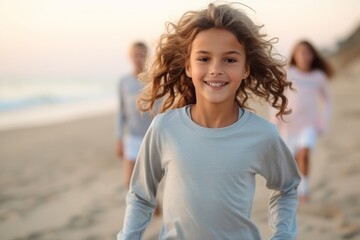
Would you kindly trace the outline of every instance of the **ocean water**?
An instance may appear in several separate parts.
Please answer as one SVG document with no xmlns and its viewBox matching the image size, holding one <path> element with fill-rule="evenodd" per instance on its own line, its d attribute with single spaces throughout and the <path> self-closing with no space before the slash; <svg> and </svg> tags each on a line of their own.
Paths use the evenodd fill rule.
<svg viewBox="0 0 360 240">
<path fill-rule="evenodd" d="M 82 116 L 98 114 L 107 111 L 112 111 L 116 108 L 117 90 L 117 79 L 110 80 L 92 79 L 63 79 L 0 79 L 0 130 L 5 129 L 22 127 L 46 124 L 47 123 L 67 120 Z"/>
</svg>

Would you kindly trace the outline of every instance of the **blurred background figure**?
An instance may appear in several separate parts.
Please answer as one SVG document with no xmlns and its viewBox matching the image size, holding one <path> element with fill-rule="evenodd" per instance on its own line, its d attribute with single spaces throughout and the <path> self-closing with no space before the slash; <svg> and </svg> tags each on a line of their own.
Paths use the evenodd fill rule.
<svg viewBox="0 0 360 240">
<path fill-rule="evenodd" d="M 333 72 L 328 62 L 324 59 L 310 42 L 306 40 L 302 40 L 297 43 L 294 48 L 289 60 L 289 65 L 287 70 L 288 78 L 293 84 L 294 91 L 289 90 L 285 93 L 289 100 L 288 107 L 293 111 L 289 116 L 285 116 L 284 121 L 273 118 L 273 122 L 277 125 L 282 136 L 292 152 L 297 162 L 302 179 L 298 189 L 299 200 L 303 202 L 307 201 L 309 196 L 309 184 L 308 182 L 311 151 L 315 146 L 317 138 L 327 131 L 332 109 L 330 92 L 329 94 L 328 82 Z"/>
<path fill-rule="evenodd" d="M 124 160 L 124 165 L 123 169 L 124 173 L 124 182 L 127 188 L 129 185 L 135 162 L 142 140 L 151 122 L 151 117 L 149 113 L 140 113 L 137 107 L 137 98 L 143 86 L 143 85 L 138 78 L 138 76 L 144 69 L 147 60 L 148 52 L 148 46 L 143 42 L 135 42 L 130 46 L 129 53 L 129 57 L 133 66 L 132 73 L 129 74 L 120 79 L 118 87 L 118 94 L 119 100 L 118 104 L 117 131 L 117 138 L 116 153 L 119 158 Z"/>
</svg>

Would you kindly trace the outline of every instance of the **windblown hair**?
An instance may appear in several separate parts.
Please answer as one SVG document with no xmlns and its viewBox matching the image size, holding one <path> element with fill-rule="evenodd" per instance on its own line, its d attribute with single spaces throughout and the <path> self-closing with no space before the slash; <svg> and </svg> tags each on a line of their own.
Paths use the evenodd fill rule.
<svg viewBox="0 0 360 240">
<path fill-rule="evenodd" d="M 331 66 L 320 54 L 316 49 L 313 44 L 306 40 L 300 40 L 295 46 L 292 52 L 289 64 L 291 66 L 297 66 L 297 64 L 295 58 L 295 52 L 297 48 L 301 45 L 305 45 L 309 48 L 313 55 L 313 60 L 310 67 L 310 70 L 315 70 L 317 69 L 323 71 L 329 79 L 334 75 L 334 72 Z"/>
<path fill-rule="evenodd" d="M 248 108 L 247 101 L 252 94 L 263 99 L 275 108 L 279 110 L 276 116 L 282 117 L 283 114 L 289 114 L 291 111 L 286 108 L 287 104 L 287 99 L 283 93 L 286 87 L 291 88 L 291 83 L 286 80 L 285 62 L 278 60 L 272 55 L 272 45 L 276 39 L 268 40 L 263 39 L 268 35 L 262 34 L 259 30 L 264 26 L 257 26 L 253 22 L 245 13 L 232 7 L 232 4 L 216 5 L 210 3 L 207 9 L 199 11 L 188 11 L 181 18 L 177 24 L 169 22 L 166 25 L 166 32 L 161 36 L 157 46 L 154 60 L 149 72 L 143 74 L 142 78 L 147 84 L 139 98 L 138 106 L 141 111 L 153 110 L 155 102 L 161 98 L 162 105 L 159 111 L 163 112 L 169 109 L 177 108 L 196 103 L 195 89 L 191 80 L 186 74 L 185 70 L 186 62 L 190 56 L 192 43 L 199 32 L 213 28 L 224 29 L 229 31 L 235 35 L 240 43 L 245 46 L 246 56 L 246 63 L 249 67 L 250 73 L 248 77 L 242 81 L 237 93 L 235 100 L 240 107 Z"/>
</svg>

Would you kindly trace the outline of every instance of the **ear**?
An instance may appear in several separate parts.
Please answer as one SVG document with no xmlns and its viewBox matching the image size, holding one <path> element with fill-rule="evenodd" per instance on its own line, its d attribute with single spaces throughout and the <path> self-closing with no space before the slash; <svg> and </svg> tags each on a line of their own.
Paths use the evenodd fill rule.
<svg viewBox="0 0 360 240">
<path fill-rule="evenodd" d="M 246 79 L 250 74 L 250 66 L 248 65 L 246 65 L 243 75 L 243 79 Z"/>
<path fill-rule="evenodd" d="M 190 78 L 192 78 L 191 70 L 190 65 L 191 64 L 187 63 L 185 65 L 185 69 L 186 75 Z"/>
</svg>

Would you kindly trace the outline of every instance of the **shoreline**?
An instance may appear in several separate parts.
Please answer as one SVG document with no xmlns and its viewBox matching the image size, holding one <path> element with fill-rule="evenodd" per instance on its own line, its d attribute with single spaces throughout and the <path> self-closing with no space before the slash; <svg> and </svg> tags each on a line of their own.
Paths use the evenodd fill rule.
<svg viewBox="0 0 360 240">
<path fill-rule="evenodd" d="M 72 103 L 67 103 L 39 106 L 35 107 L 3 112 L 0 113 L 0 132 L 38 127 L 61 123 L 64 122 L 70 122 L 74 120 L 81 119 L 108 114 L 115 114 L 117 106 L 116 97 L 112 98 L 100 99 L 96 99 Z"/>
</svg>

